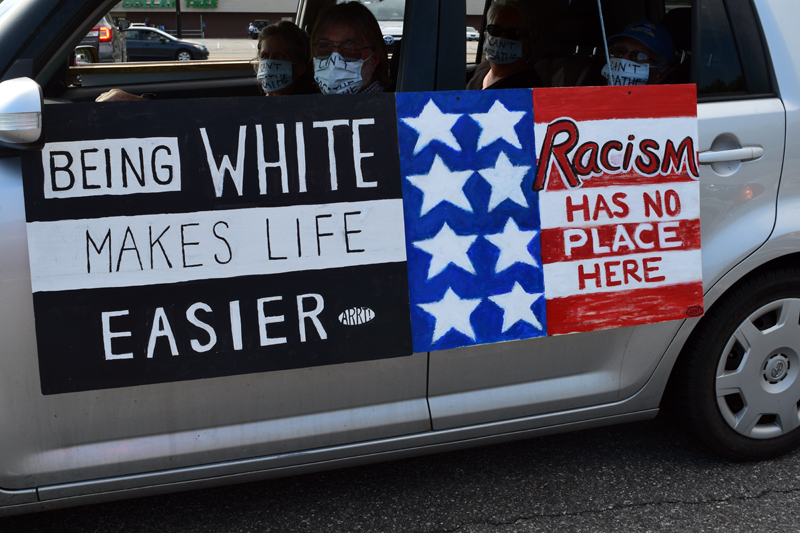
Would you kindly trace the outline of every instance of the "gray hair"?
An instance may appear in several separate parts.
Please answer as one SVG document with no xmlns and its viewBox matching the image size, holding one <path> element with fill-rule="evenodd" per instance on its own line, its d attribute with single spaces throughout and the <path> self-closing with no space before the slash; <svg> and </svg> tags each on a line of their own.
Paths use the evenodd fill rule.
<svg viewBox="0 0 800 533">
<path fill-rule="evenodd" d="M 535 21 L 535 17 L 529 3 L 519 0 L 495 0 L 490 6 L 487 12 L 487 25 L 493 22 L 499 10 L 505 8 L 513 8 L 519 15 L 520 25 L 520 29 L 526 32 L 529 37 L 533 40 L 538 39 L 538 27 Z"/>
</svg>

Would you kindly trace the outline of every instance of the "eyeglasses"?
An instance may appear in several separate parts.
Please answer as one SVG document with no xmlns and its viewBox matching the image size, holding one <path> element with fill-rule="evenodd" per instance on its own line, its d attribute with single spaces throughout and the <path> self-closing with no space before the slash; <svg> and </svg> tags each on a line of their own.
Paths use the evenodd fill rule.
<svg viewBox="0 0 800 533">
<path fill-rule="evenodd" d="M 325 40 L 319 40 L 313 44 L 313 54 L 315 58 L 322 59 L 326 59 L 330 57 L 335 50 L 338 50 L 339 54 L 346 59 L 353 60 L 360 60 L 364 49 L 374 50 L 373 46 L 365 47 L 353 41 L 336 42 Z"/>
<path fill-rule="evenodd" d="M 486 28 L 486 32 L 493 37 L 500 37 L 505 34 L 506 38 L 513 40 L 521 40 L 527 35 L 525 31 L 513 28 L 503 28 L 502 26 L 495 24 L 489 24 Z"/>
<path fill-rule="evenodd" d="M 609 56 L 613 58 L 629 59 L 638 62 L 656 62 L 656 60 L 650 57 L 647 53 L 639 51 L 630 50 L 624 47 L 611 47 L 609 50 Z"/>
</svg>

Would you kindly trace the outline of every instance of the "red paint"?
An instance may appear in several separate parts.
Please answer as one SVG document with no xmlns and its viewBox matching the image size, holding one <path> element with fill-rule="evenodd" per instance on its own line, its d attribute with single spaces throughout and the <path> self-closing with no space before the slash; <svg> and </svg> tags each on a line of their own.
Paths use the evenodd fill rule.
<svg viewBox="0 0 800 533">
<path fill-rule="evenodd" d="M 648 86 L 562 88 L 545 88 L 533 89 L 534 119 L 536 123 L 549 123 L 566 115 L 576 121 L 639 118 L 697 117 L 697 97 L 695 85 L 650 85 Z"/>
<path fill-rule="evenodd" d="M 691 309 L 691 316 L 699 316 L 698 306 L 702 307 L 703 298 L 702 281 L 680 284 L 655 288 L 583 295 L 552 299 L 547 300 L 547 323 L 548 335 L 553 335 L 630 326 L 686 318 L 688 310 Z"/>
</svg>

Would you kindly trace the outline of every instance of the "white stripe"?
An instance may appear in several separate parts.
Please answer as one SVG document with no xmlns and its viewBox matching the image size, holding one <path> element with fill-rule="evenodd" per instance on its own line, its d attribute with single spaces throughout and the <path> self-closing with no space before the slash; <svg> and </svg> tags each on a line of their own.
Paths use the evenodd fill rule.
<svg viewBox="0 0 800 533">
<path fill-rule="evenodd" d="M 539 193 L 539 204 L 542 229 L 565 227 L 582 227 L 618 223 L 634 223 L 686 219 L 694 219 L 699 217 L 699 183 L 693 181 L 654 185 L 615 186 L 604 188 L 581 188 L 568 191 L 548 191 Z M 645 211 L 645 199 L 647 194 L 655 203 L 657 198 L 657 190 L 661 197 L 662 216 L 658 216 L 657 211 L 650 207 L 649 212 Z M 606 209 L 597 210 L 598 200 L 600 195 L 608 206 L 611 212 L 611 217 Z M 621 217 L 623 209 L 612 200 L 615 194 L 618 202 L 627 206 L 629 211 L 626 217 Z M 669 212 L 676 210 L 675 195 L 669 191 L 675 191 L 680 203 L 680 212 L 670 216 Z M 584 209 L 577 206 L 588 205 L 589 216 L 586 220 Z M 570 222 L 567 199 L 571 201 L 572 220 Z M 593 218 L 597 211 L 597 220 Z"/>
<path fill-rule="evenodd" d="M 333 204 L 228 210 L 175 214 L 145 215 L 27 223 L 33 292 L 110 287 L 140 286 L 196 280 L 229 278 L 249 275 L 291 272 L 406 261 L 402 199 Z M 269 222 L 271 260 L 267 244 L 267 218 Z M 102 244 L 110 229 L 111 244 Z M 298 220 L 300 237 L 300 256 L 298 252 Z M 94 243 L 87 241 L 87 231 Z M 230 253 L 223 238 L 230 244 Z"/>
<path fill-rule="evenodd" d="M 577 261 L 547 264 L 543 265 L 546 298 L 550 299 L 574 295 L 613 292 L 637 289 L 652 288 L 702 280 L 701 261 L 701 250 L 680 251 L 643 254 L 634 254 Z M 584 273 L 600 272 L 602 286 L 598 287 L 594 279 L 585 279 L 585 289 L 579 289 L 579 269 L 582 265 Z M 623 276 L 622 262 L 627 260 L 636 261 L 637 269 L 636 273 L 643 281 L 638 281 L 631 276 Z M 647 275 L 652 279 L 663 275 L 665 279 L 661 281 L 645 281 L 643 261 L 649 258 L 661 258 L 660 261 L 647 261 L 647 267 L 658 267 Z M 607 281 L 606 265 L 613 283 L 620 281 L 619 285 L 608 286 Z"/>
</svg>

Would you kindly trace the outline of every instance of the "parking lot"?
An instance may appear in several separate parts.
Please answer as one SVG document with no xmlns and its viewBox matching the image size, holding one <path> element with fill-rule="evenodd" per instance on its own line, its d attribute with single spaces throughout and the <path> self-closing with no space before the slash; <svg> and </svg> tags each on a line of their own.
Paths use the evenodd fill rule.
<svg viewBox="0 0 800 533">
<path fill-rule="evenodd" d="M 246 60 L 255 58 L 257 41 L 245 38 L 241 39 L 206 39 L 186 38 L 189 40 L 200 42 L 207 46 L 210 52 L 209 60 Z M 477 49 L 477 41 L 466 42 L 466 58 L 473 59 Z"/>
</svg>

